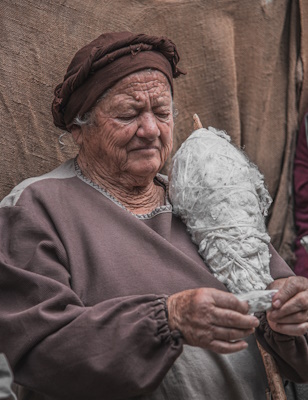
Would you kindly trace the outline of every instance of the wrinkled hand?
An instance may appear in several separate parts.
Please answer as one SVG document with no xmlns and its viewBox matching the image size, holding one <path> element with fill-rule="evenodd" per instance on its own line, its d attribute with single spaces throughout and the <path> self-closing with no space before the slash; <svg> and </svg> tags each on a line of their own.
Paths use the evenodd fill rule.
<svg viewBox="0 0 308 400">
<path fill-rule="evenodd" d="M 300 276 L 291 276 L 293 277 L 275 280 L 269 287 L 269 289 L 276 289 L 280 290 L 273 296 L 272 302 L 273 306 L 271 311 L 267 311 L 267 320 L 272 330 L 286 335 L 295 336 L 299 336 L 307 333 L 308 329 L 308 279 Z"/>
<path fill-rule="evenodd" d="M 241 302 L 231 293 L 225 292 L 210 288 L 200 288 L 177 293 L 169 297 L 167 303 L 169 318 L 169 326 L 171 330 L 177 329 L 182 333 L 185 343 L 194 346 L 200 347 L 211 350 L 218 353 L 232 353 L 247 348 L 247 343 L 242 339 L 254 332 L 255 327 L 259 326 L 259 320 L 255 317 L 251 315 L 247 315 L 249 309 L 247 302 Z"/>
</svg>

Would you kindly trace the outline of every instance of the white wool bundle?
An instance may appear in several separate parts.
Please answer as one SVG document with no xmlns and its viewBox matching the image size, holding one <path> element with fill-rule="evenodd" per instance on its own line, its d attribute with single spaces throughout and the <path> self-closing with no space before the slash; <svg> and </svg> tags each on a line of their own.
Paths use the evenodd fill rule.
<svg viewBox="0 0 308 400">
<path fill-rule="evenodd" d="M 232 144 L 230 137 L 224 132 L 210 127 L 206 129 L 202 128 L 193 132 L 183 144 L 173 157 L 169 177 L 169 194 L 174 211 L 185 223 L 194 243 L 199 246 L 199 253 L 214 275 L 218 279 L 233 293 L 241 293 L 253 290 L 263 290 L 273 281 L 269 271 L 270 256 L 268 247 L 270 238 L 266 231 L 265 218 L 272 200 L 264 184 L 264 178 L 255 165 L 249 161 L 246 155 Z"/>
</svg>

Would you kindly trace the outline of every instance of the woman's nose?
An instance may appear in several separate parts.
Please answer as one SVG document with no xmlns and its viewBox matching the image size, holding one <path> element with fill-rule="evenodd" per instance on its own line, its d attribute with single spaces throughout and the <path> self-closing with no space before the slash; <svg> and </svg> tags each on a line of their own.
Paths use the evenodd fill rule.
<svg viewBox="0 0 308 400">
<path fill-rule="evenodd" d="M 141 114 L 139 117 L 138 126 L 137 133 L 136 131 L 137 136 L 150 140 L 154 140 L 158 137 L 160 136 L 160 132 L 159 128 L 157 124 L 157 120 L 154 114 L 150 112 L 145 112 L 147 113 Z"/>
</svg>

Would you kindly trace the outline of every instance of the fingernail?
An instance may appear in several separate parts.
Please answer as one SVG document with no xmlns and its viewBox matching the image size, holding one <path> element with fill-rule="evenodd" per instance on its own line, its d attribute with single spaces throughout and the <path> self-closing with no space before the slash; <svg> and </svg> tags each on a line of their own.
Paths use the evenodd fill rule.
<svg viewBox="0 0 308 400">
<path fill-rule="evenodd" d="M 254 317 L 253 318 L 252 322 L 254 327 L 258 327 L 260 322 L 258 318 Z"/>
<path fill-rule="evenodd" d="M 281 301 L 280 300 L 276 300 L 273 302 L 273 306 L 276 308 L 280 308 L 281 304 Z"/>
</svg>

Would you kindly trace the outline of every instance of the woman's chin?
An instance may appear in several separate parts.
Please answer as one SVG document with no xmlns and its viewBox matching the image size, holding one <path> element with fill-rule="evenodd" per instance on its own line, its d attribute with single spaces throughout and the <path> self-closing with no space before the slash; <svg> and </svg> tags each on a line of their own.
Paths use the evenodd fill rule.
<svg viewBox="0 0 308 400">
<path fill-rule="evenodd" d="M 132 175 L 138 177 L 152 179 L 158 173 L 161 168 L 161 164 L 156 162 L 154 163 L 138 163 L 140 164 L 134 166 L 132 165 L 130 169 L 127 171 Z"/>
</svg>

